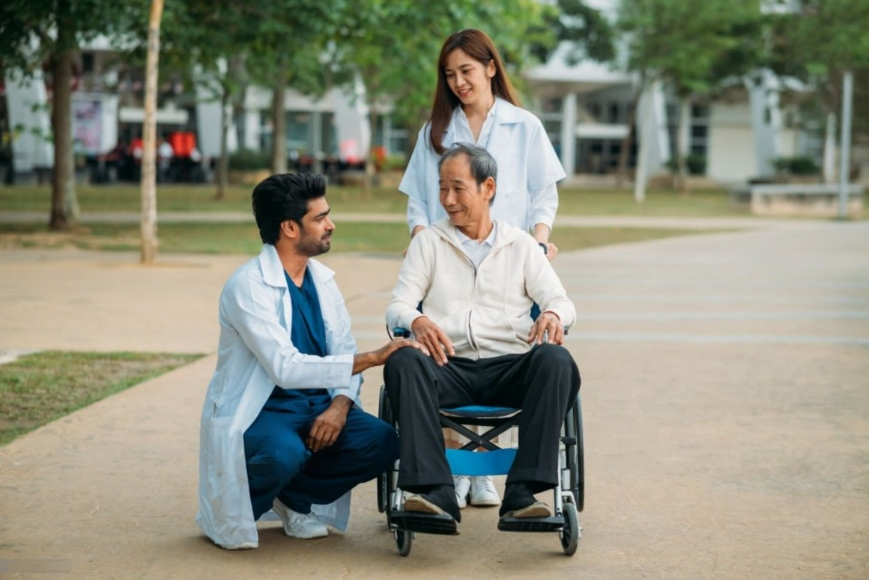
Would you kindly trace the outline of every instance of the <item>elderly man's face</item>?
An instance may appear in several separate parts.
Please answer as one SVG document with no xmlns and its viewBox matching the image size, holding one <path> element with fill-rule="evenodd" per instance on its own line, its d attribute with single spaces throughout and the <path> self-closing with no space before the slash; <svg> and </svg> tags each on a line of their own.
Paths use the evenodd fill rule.
<svg viewBox="0 0 869 580">
<path fill-rule="evenodd" d="M 440 171 L 440 201 L 453 225 L 462 229 L 470 228 L 489 219 L 490 202 L 495 192 L 495 183 L 493 179 L 489 178 L 478 186 L 471 172 L 467 155 L 461 154 L 449 159 L 442 164 Z"/>
</svg>

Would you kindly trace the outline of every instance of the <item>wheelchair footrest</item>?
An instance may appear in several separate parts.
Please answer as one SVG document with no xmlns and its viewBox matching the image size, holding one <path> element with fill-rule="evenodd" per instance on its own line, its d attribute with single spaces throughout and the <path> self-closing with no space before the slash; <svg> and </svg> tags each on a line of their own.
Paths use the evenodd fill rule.
<svg viewBox="0 0 869 580">
<path fill-rule="evenodd" d="M 453 535 L 457 534 L 457 523 L 453 518 L 447 515 L 425 514 L 425 513 L 405 511 L 394 511 L 389 514 L 389 519 L 390 525 L 402 530 L 428 534 Z"/>
<path fill-rule="evenodd" d="M 525 518 L 505 517 L 499 519 L 498 528 L 501 531 L 514 532 L 551 532 L 561 530 L 564 526 L 564 521 L 563 517 L 534 518 Z"/>
</svg>

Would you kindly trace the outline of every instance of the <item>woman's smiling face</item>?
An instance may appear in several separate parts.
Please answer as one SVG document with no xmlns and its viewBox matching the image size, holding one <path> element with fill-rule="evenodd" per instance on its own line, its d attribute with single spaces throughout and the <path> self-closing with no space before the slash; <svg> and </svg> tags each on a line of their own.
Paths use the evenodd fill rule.
<svg viewBox="0 0 869 580">
<path fill-rule="evenodd" d="M 445 77 L 450 88 L 464 106 L 481 103 L 488 103 L 492 98 L 491 80 L 495 73 L 495 66 L 493 60 L 485 65 L 469 56 L 461 49 L 456 49 L 447 56 L 444 68 Z"/>
</svg>

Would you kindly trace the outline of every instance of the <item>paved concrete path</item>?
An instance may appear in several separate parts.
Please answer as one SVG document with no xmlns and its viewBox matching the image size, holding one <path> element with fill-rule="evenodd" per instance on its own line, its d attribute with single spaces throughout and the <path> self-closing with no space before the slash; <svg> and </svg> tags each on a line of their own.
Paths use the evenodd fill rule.
<svg viewBox="0 0 869 580">
<path fill-rule="evenodd" d="M 576 557 L 564 557 L 555 534 L 504 534 L 497 531 L 495 510 L 467 508 L 459 537 L 418 536 L 410 558 L 400 558 L 375 506 L 373 484 L 359 487 L 349 534 L 308 542 L 287 539 L 274 523 L 262 524 L 259 550 L 233 554 L 216 548 L 194 527 L 199 408 L 215 355 L 81 410 L 0 448 L 0 577 L 63 578 L 461 578 L 697 579 L 701 578 L 866 579 L 869 572 L 869 223 L 802 222 L 788 227 L 670 239 L 560 254 L 555 265 L 582 313 L 566 342 L 582 368 L 587 480 L 585 532 Z M 213 352 L 217 339 L 216 302 L 222 283 L 244 257 L 164 256 L 161 266 L 139 267 L 135 255 L 76 251 L 4 251 L 0 253 L 0 349 L 47 348 Z M 400 261 L 393 256 L 326 255 L 346 296 L 362 349 L 383 343 L 383 313 Z M 368 371 L 364 401 L 375 410 L 380 371 Z M 69 570 L 67 575 L 10 572 L 52 567 Z"/>
</svg>

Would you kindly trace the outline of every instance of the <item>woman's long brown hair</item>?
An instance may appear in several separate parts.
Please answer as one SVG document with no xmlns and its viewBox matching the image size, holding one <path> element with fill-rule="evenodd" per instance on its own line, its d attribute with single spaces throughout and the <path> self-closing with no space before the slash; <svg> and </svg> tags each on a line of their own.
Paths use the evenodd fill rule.
<svg viewBox="0 0 869 580">
<path fill-rule="evenodd" d="M 447 57 L 456 49 L 461 49 L 470 57 L 478 61 L 485 67 L 492 61 L 495 67 L 495 74 L 491 85 L 493 94 L 515 105 L 520 106 L 498 52 L 489 36 L 485 32 L 475 29 L 464 29 L 453 34 L 446 40 L 441 50 L 437 67 L 437 82 L 430 120 L 430 142 L 435 152 L 442 154 L 445 149 L 442 143 L 444 133 L 455 108 L 462 103 L 449 87 L 446 77 L 445 69 Z"/>
</svg>

